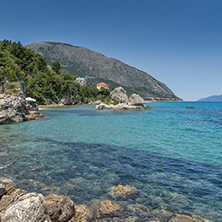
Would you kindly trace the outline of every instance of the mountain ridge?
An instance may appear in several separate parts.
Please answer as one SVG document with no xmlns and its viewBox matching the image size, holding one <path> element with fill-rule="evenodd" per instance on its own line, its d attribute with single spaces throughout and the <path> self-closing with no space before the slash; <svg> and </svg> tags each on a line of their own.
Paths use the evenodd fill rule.
<svg viewBox="0 0 222 222">
<path fill-rule="evenodd" d="M 172 100 L 180 100 L 165 84 L 157 80 L 149 74 L 136 68 L 126 64 L 117 59 L 108 57 L 102 54 L 89 49 L 85 47 L 76 46 L 66 43 L 62 43 L 55 41 L 47 41 L 45 42 L 38 42 L 26 45 L 26 47 L 45 57 L 49 66 L 53 61 L 58 60 L 61 64 L 61 68 L 63 72 L 67 72 L 73 75 L 81 76 L 86 77 L 88 82 L 92 85 L 94 85 L 99 82 L 105 82 L 112 87 L 123 86 L 126 90 L 128 94 L 137 93 L 146 98 L 158 98 Z"/>
</svg>

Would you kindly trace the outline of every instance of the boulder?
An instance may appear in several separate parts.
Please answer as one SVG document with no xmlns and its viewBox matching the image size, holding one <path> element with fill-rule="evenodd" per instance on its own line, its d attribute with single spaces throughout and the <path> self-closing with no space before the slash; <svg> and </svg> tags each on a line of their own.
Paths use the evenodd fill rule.
<svg viewBox="0 0 222 222">
<path fill-rule="evenodd" d="M 19 198 L 18 200 L 14 202 L 8 207 L 7 208 L 1 219 L 2 222 L 51 222 L 51 220 L 47 212 L 46 202 L 45 201 L 43 195 L 35 193 L 28 193 Z"/>
<path fill-rule="evenodd" d="M 1 99 L 1 104 L 2 102 L 0 109 L 0 124 L 7 123 L 12 123 L 24 121 L 26 119 L 26 115 L 28 115 L 29 114 L 25 106 L 26 102 L 25 98 L 22 96 L 10 95 L 6 95 L 4 94 L 2 98 L 4 98 L 5 99 Z"/>
<path fill-rule="evenodd" d="M 9 194 L 15 190 L 16 188 L 17 190 L 17 187 L 13 182 L 12 180 L 6 178 L 0 177 L 0 184 L 2 188 L 1 189 L 2 193 L 3 191 L 2 195 L 5 194 Z"/>
<path fill-rule="evenodd" d="M 128 97 L 125 90 L 121 87 L 119 87 L 115 88 L 111 93 L 110 92 L 111 98 L 114 102 L 127 103 L 128 103 Z"/>
<path fill-rule="evenodd" d="M 82 204 L 78 205 L 75 205 L 75 216 L 68 221 L 69 222 L 87 222 L 92 220 L 93 218 L 93 212 L 88 206 L 84 205 L 80 205 Z"/>
<path fill-rule="evenodd" d="M 124 209 L 119 205 L 109 200 L 105 200 L 101 202 L 99 207 L 96 212 L 96 216 L 97 218 L 108 217 L 112 217 L 119 216 L 123 213 Z"/>
<path fill-rule="evenodd" d="M 58 196 L 54 194 L 52 194 L 45 197 L 45 198 L 47 206 L 47 211 L 52 221 L 53 222 L 65 222 L 67 221 L 75 215 L 75 210 L 74 203 L 70 198 L 63 196 Z"/>
<path fill-rule="evenodd" d="M 138 189 L 134 187 L 119 185 L 115 186 L 114 186 L 110 188 L 110 192 L 108 193 L 114 198 L 118 198 L 116 199 L 122 198 L 126 198 L 130 196 L 138 195 L 139 193 Z"/>
<path fill-rule="evenodd" d="M 7 195 L 7 192 L 5 196 L 4 194 L 0 200 L 0 213 L 4 212 L 8 206 L 17 200 L 22 196 L 28 193 L 27 192 L 27 191 L 19 189 L 16 189 L 14 190 L 8 194 Z"/>
<path fill-rule="evenodd" d="M 176 214 L 169 222 L 203 222 L 207 221 L 202 218 L 197 218 L 191 217 L 187 215 L 180 214 Z"/>
<path fill-rule="evenodd" d="M 144 101 L 138 94 L 132 94 L 129 98 L 129 104 L 136 106 L 138 106 L 143 105 Z"/>
</svg>

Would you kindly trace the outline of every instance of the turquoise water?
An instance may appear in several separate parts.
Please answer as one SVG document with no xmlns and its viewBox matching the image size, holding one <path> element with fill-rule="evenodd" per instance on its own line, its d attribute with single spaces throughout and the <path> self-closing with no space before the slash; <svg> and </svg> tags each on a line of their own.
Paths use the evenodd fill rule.
<svg viewBox="0 0 222 222">
<path fill-rule="evenodd" d="M 127 203 L 134 202 L 145 205 L 152 209 L 162 209 L 204 217 L 213 221 L 222 221 L 222 103 L 155 102 L 148 104 L 153 110 L 139 111 L 106 111 L 94 110 L 95 106 L 80 106 L 56 109 L 44 110 L 40 112 L 46 114 L 48 118 L 20 123 L 0 126 L 0 176 L 10 178 L 21 188 L 31 191 L 41 192 L 45 195 L 52 193 L 68 195 L 77 203 L 81 203 L 93 206 L 98 200 L 111 199 L 107 191 L 111 186 L 119 184 L 136 186 L 140 191 L 139 198 L 126 200 Z M 187 106 L 194 106 L 196 109 L 186 109 Z"/>
</svg>

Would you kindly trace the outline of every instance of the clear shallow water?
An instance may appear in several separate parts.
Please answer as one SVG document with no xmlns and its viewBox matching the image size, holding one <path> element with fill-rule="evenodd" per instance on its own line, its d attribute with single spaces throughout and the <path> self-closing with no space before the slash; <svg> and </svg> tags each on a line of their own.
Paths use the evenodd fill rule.
<svg viewBox="0 0 222 222">
<path fill-rule="evenodd" d="M 11 178 L 21 188 L 46 194 L 53 193 L 68 195 L 77 203 L 84 203 L 92 206 L 98 199 L 111 199 L 106 192 L 111 186 L 119 184 L 136 186 L 141 192 L 140 197 L 135 200 L 128 199 L 127 202 L 139 203 L 154 209 L 156 208 L 169 210 L 175 212 L 181 212 L 201 216 L 214 221 L 222 221 L 222 103 L 208 103 L 163 102 L 148 104 L 153 110 L 139 111 L 100 111 L 94 110 L 94 106 L 82 106 L 40 111 L 51 118 L 15 124 L 0 126 L 0 176 Z M 192 104 L 196 109 L 185 109 Z"/>
</svg>

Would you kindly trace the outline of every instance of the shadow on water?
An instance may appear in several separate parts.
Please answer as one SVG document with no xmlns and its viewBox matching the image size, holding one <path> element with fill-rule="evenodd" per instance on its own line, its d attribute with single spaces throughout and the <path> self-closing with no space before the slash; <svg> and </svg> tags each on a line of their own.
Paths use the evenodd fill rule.
<svg viewBox="0 0 222 222">
<path fill-rule="evenodd" d="M 221 211 L 222 205 L 221 201 L 222 197 L 222 169 L 216 165 L 208 164 L 202 164 L 176 159 L 166 155 L 149 151 L 129 149 L 128 148 L 102 144 L 94 144 L 62 142 L 42 138 L 38 138 L 32 141 L 36 146 L 31 150 L 25 146 L 9 150 L 9 153 L 2 156 L 0 164 L 7 166 L 0 168 L 0 176 L 8 177 L 14 180 L 20 188 L 41 193 L 45 195 L 52 193 L 70 196 L 76 203 L 92 205 L 95 200 L 113 199 L 108 194 L 108 189 L 113 186 L 118 184 L 136 186 L 140 191 L 140 195 L 134 200 L 128 198 L 127 203 L 136 203 L 145 205 L 153 209 L 164 209 L 176 212 L 181 212 L 189 214 L 202 216 L 217 221 L 222 221 Z"/>
</svg>

